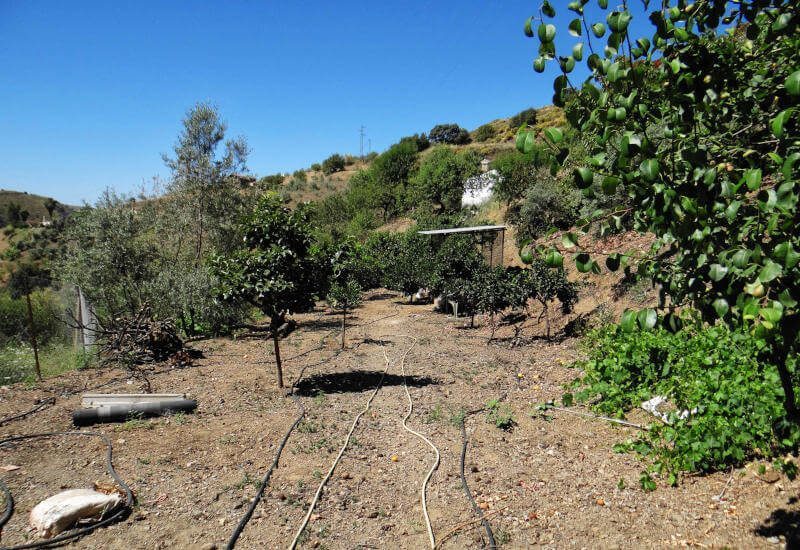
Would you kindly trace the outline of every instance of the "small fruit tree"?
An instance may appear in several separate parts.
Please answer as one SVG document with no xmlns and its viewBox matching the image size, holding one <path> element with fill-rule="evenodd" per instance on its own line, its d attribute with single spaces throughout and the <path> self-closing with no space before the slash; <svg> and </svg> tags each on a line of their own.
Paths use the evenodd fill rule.
<svg viewBox="0 0 800 550">
<path fill-rule="evenodd" d="M 577 285 L 568 280 L 563 268 L 550 268 L 540 259 L 524 255 L 523 263 L 528 264 L 526 268 L 515 272 L 513 278 L 513 289 L 517 292 L 521 299 L 517 298 L 518 305 L 527 306 L 528 300 L 533 300 L 539 303 L 542 308 L 540 318 L 545 318 L 546 336 L 549 340 L 551 333 L 549 307 L 553 301 L 558 300 L 563 314 L 570 313 L 578 300 Z"/>
<path fill-rule="evenodd" d="M 275 352 L 278 386 L 284 387 L 278 329 L 284 322 L 287 315 L 310 310 L 314 304 L 316 287 L 315 268 L 316 264 L 311 253 L 311 238 L 306 211 L 302 209 L 292 210 L 284 206 L 280 196 L 270 192 L 260 198 L 251 212 L 244 218 L 239 227 L 242 236 L 241 247 L 224 256 L 218 256 L 212 259 L 213 272 L 219 280 L 218 294 L 222 300 L 248 303 L 258 308 L 270 321 L 270 329 Z"/>
<path fill-rule="evenodd" d="M 590 162 L 574 171 L 576 185 L 587 193 L 624 191 L 631 198 L 631 208 L 595 212 L 590 221 L 603 226 L 618 224 L 623 216 L 631 216 L 634 229 L 656 235 L 651 254 L 639 259 L 638 269 L 662 285 L 661 307 L 695 306 L 709 323 L 720 320 L 733 326 L 745 326 L 764 344 L 765 358 L 779 368 L 788 418 L 799 420 L 792 377 L 787 361 L 799 348 L 800 238 L 798 210 L 800 159 L 800 31 L 800 3 L 785 1 L 664 0 L 660 2 L 622 0 L 609 10 L 609 0 L 578 0 L 566 5 L 575 14 L 565 30 L 576 39 L 564 52 L 556 49 L 555 3 L 545 0 L 536 15 L 526 21 L 525 34 L 539 38 L 539 53 L 533 68 L 541 73 L 549 61 L 556 61 L 561 73 L 554 81 L 554 104 L 567 107 L 568 120 L 588 139 Z M 558 249 L 545 253 L 549 264 L 561 265 L 563 251 L 577 248 L 577 235 L 567 233 Z M 622 319 L 623 329 L 639 325 L 649 328 L 657 322 L 654 310 L 639 316 L 630 311 Z M 561 162 L 567 157 L 561 129 L 549 128 L 543 134 Z M 583 250 L 574 257 L 579 271 L 599 271 L 599 263 Z M 534 148 L 534 132 L 524 129 L 518 135 L 517 146 L 524 151 Z M 631 260 L 626 255 L 608 255 L 605 264 L 612 271 Z M 635 18 L 649 20 L 650 36 L 635 36 L 633 30 L 649 26 L 631 24 Z M 667 324 L 674 323 L 677 317 L 666 315 Z"/>
<path fill-rule="evenodd" d="M 355 241 L 349 239 L 341 242 L 331 258 L 331 274 L 329 288 L 326 299 L 332 308 L 340 310 L 342 317 L 342 333 L 341 346 L 344 350 L 346 343 L 346 321 L 347 311 L 361 303 L 361 295 L 362 289 L 358 276 L 362 269 L 361 251 Z"/>
</svg>

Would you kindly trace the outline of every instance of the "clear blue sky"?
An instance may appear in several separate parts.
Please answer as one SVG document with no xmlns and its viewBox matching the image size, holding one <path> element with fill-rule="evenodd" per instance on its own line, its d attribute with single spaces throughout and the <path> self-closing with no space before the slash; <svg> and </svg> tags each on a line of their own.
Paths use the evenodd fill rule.
<svg viewBox="0 0 800 550">
<path fill-rule="evenodd" d="M 435 123 L 454 122 L 471 129 L 494 118 L 510 115 L 526 107 L 550 104 L 553 69 L 540 76 L 530 68 L 538 44 L 521 33 L 524 20 L 538 7 L 539 1 L 498 0 L 387 2 L 351 1 L 180 2 L 176 1 L 32 2 L 0 0 L 0 188 L 22 190 L 51 196 L 68 203 L 93 202 L 106 186 L 128 194 L 153 176 L 169 177 L 160 154 L 170 152 L 186 110 L 199 100 L 215 103 L 229 127 L 229 135 L 245 135 L 252 150 L 248 165 L 251 173 L 262 175 L 306 167 L 334 152 L 359 153 L 359 125 L 364 125 L 373 150 L 380 151 L 404 135 L 429 130 Z M 559 10 L 560 29 L 570 18 L 565 9 Z"/>
</svg>

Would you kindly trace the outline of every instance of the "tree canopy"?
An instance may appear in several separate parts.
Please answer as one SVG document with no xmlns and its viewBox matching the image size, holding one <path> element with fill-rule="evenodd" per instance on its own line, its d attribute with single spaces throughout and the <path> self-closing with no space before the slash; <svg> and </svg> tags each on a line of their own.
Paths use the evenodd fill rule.
<svg viewBox="0 0 800 550">
<path fill-rule="evenodd" d="M 566 106 L 569 123 L 591 137 L 588 165 L 574 169 L 575 184 L 587 193 L 615 193 L 619 187 L 631 198 L 631 206 L 599 210 L 587 221 L 604 227 L 619 225 L 624 214 L 631 215 L 634 229 L 657 236 L 651 253 L 637 259 L 639 269 L 661 285 L 661 306 L 672 310 L 687 304 L 695 306 L 709 323 L 719 319 L 732 325 L 746 325 L 763 340 L 779 368 L 798 345 L 800 284 L 800 238 L 797 209 L 800 150 L 798 127 L 800 92 L 800 7 L 794 2 L 760 0 L 687 2 L 680 0 L 644 5 L 653 34 L 635 37 L 630 24 L 635 15 L 625 4 L 606 13 L 604 21 L 592 19 L 585 10 L 586 0 L 567 5 L 575 16 L 564 30 L 577 39 L 572 47 L 562 52 L 556 49 L 555 6 L 546 0 L 539 13 L 525 23 L 525 34 L 539 37 L 539 54 L 533 68 L 541 72 L 547 62 L 556 61 L 562 73 L 554 80 L 554 104 Z M 790 373 L 784 366 L 781 375 L 789 416 L 798 417 Z M 543 132 L 560 162 L 569 155 L 561 146 L 563 130 L 553 127 Z M 577 235 L 565 234 L 562 248 L 546 253 L 551 265 L 560 265 L 563 252 L 576 248 Z M 599 263 L 583 250 L 574 257 L 580 271 L 598 271 Z M 518 134 L 517 147 L 526 152 L 534 146 L 533 132 L 525 129 Z M 604 261 L 610 270 L 633 262 L 634 256 L 610 255 Z M 655 315 L 628 313 L 623 319 L 623 327 L 638 319 L 650 327 Z M 590 75 L 584 80 L 576 80 L 577 64 L 584 61 Z M 666 315 L 666 324 L 677 325 L 677 316 Z M 608 10 L 608 0 L 597 0 L 600 10 Z"/>
</svg>

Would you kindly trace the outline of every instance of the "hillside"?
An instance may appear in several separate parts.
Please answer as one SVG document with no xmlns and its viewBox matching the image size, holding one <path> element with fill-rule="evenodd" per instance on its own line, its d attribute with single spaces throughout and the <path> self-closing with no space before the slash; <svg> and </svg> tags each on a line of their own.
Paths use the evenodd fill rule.
<svg viewBox="0 0 800 550">
<path fill-rule="evenodd" d="M 370 160 L 359 160 L 351 157 L 355 162 L 345 165 L 344 170 L 327 175 L 320 170 L 304 169 L 298 170 L 293 174 L 285 174 L 280 190 L 285 193 L 293 204 L 311 200 L 319 200 L 345 189 L 350 179 L 360 170 L 370 167 Z M 460 150 L 474 150 L 484 157 L 492 160 L 499 152 L 511 150 L 515 147 L 516 126 L 512 124 L 512 116 L 493 120 L 474 129 L 470 133 L 471 142 L 465 145 L 452 146 Z M 529 125 L 539 133 L 546 127 L 566 125 L 563 109 L 552 105 L 536 109 L 536 123 Z M 485 139 L 481 139 L 479 129 L 489 125 L 493 130 L 494 135 Z M 420 158 L 424 158 L 431 151 L 428 149 L 420 153 Z M 301 172 L 305 174 L 305 181 L 296 177 Z"/>
<path fill-rule="evenodd" d="M 49 219 L 49 214 L 45 205 L 51 198 L 26 192 L 24 192 L 0 189 L 0 217 L 4 217 L 9 204 L 15 203 L 20 205 L 22 209 L 28 211 L 29 215 L 28 222 L 40 221 L 45 218 Z M 76 207 L 62 204 L 56 201 L 56 206 L 54 210 L 54 214 L 66 215 L 75 210 Z"/>
</svg>

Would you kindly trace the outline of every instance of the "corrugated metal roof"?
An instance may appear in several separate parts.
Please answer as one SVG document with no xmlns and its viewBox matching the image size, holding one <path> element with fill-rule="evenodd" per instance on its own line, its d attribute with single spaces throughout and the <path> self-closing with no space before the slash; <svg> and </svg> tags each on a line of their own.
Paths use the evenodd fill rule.
<svg viewBox="0 0 800 550">
<path fill-rule="evenodd" d="M 486 225 L 484 226 L 479 226 L 441 229 L 418 231 L 419 234 L 427 235 L 461 233 L 473 233 L 505 230 L 507 226 L 501 225 Z"/>
</svg>

